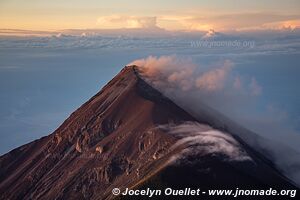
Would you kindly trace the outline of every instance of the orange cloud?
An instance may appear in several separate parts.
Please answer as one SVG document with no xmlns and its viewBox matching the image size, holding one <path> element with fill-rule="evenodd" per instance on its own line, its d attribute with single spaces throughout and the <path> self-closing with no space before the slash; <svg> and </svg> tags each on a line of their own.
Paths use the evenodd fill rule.
<svg viewBox="0 0 300 200">
<path fill-rule="evenodd" d="M 156 23 L 157 23 L 156 17 L 149 17 L 131 16 L 111 15 L 107 16 L 103 16 L 98 18 L 97 23 L 99 26 L 100 24 L 102 28 L 155 28 L 157 27 Z"/>
<path fill-rule="evenodd" d="M 199 16 L 178 16 L 158 17 L 158 21 L 162 20 L 166 20 L 170 21 L 175 20 L 180 24 L 183 29 L 190 30 L 202 30 L 207 31 L 213 29 L 220 31 L 233 30 L 241 30 L 270 29 L 289 28 L 294 29 L 299 27 L 300 15 L 285 15 L 273 13 L 253 12 L 251 13 L 235 13 L 231 14 L 209 15 L 210 14 Z"/>
</svg>

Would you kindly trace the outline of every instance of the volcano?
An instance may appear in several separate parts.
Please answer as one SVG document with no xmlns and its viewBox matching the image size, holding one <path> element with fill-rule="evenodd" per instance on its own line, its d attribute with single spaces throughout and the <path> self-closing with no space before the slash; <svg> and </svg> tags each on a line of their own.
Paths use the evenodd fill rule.
<svg viewBox="0 0 300 200">
<path fill-rule="evenodd" d="M 271 161 L 263 155 L 247 145 L 247 141 L 243 141 L 230 133 L 228 128 L 216 127 L 209 123 L 210 119 L 204 116 L 195 117 L 184 110 L 151 86 L 140 76 L 136 66 L 127 66 L 99 92 L 67 118 L 60 127 L 51 134 L 15 149 L 0 157 L 0 199 L 113 199 L 112 188 L 120 188 L 122 192 L 126 188 L 147 188 L 160 189 L 169 187 L 174 188 L 228 188 L 267 189 L 271 187 L 279 189 L 285 188 L 296 189 L 293 183 L 281 173 Z M 191 135 L 185 136 L 186 127 L 193 127 Z"/>
</svg>

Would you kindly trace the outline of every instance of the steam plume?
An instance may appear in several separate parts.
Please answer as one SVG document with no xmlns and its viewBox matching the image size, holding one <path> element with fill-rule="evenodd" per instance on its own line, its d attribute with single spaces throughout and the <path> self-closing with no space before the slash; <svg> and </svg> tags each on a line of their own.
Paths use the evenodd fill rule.
<svg viewBox="0 0 300 200">
<path fill-rule="evenodd" d="M 210 118 L 203 113 L 215 114 L 221 113 L 243 126 L 255 132 L 264 138 L 268 138 L 270 140 L 262 140 L 251 137 L 246 133 L 240 132 L 240 137 L 251 146 L 254 148 L 258 148 L 268 155 L 288 177 L 300 185 L 300 159 L 299 148 L 300 138 L 296 131 L 293 130 L 291 126 L 284 121 L 280 114 L 267 110 L 264 112 L 257 110 L 257 106 L 256 102 L 260 95 L 263 95 L 263 89 L 254 77 L 246 78 L 240 75 L 233 70 L 235 66 L 233 62 L 229 60 L 225 60 L 221 62 L 214 63 L 208 66 L 194 64 L 191 59 L 174 56 L 150 57 L 134 61 L 129 65 L 137 65 L 142 77 L 150 84 L 183 108 L 192 114 L 208 120 L 216 121 L 223 126 L 231 126 L 231 124 L 226 124 L 221 115 L 214 118 Z M 197 136 L 203 137 L 203 133 Z M 189 141 L 189 137 L 183 141 Z M 292 156 L 292 160 L 288 158 Z"/>
</svg>

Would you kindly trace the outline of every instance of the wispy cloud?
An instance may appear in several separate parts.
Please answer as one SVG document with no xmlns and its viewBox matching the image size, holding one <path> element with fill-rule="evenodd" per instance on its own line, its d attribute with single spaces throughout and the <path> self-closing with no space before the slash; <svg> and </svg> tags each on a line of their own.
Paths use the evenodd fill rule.
<svg viewBox="0 0 300 200">
<path fill-rule="evenodd" d="M 179 125 L 162 125 L 158 127 L 178 138 L 178 141 L 170 148 L 175 149 L 178 147 L 184 147 L 182 151 L 177 155 L 171 158 L 171 162 L 186 162 L 188 161 L 187 157 L 192 156 L 207 155 L 211 155 L 211 154 L 224 156 L 224 161 L 243 161 L 247 160 L 248 161 L 252 160 L 250 157 L 237 141 L 230 135 L 212 128 L 206 125 L 201 124 L 192 122 L 186 122 Z"/>
</svg>

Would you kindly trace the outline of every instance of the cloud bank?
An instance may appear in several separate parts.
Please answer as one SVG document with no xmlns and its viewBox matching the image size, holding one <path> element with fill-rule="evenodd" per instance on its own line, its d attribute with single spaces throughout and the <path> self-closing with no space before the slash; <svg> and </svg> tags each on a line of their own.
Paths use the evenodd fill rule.
<svg viewBox="0 0 300 200">
<path fill-rule="evenodd" d="M 279 29 L 285 29 L 287 28 L 294 29 L 300 26 L 300 15 L 285 15 L 278 13 L 253 12 L 252 12 L 247 13 L 239 13 L 223 14 L 207 16 L 193 16 L 187 17 L 181 20 L 181 23 L 186 27 L 192 30 L 215 29 L 224 31 L 227 30 L 245 31 L 246 30 L 256 30 Z"/>
<path fill-rule="evenodd" d="M 194 13 L 187 13 L 184 15 L 158 15 L 150 17 L 148 16 L 142 16 L 120 15 L 119 14 L 102 16 L 97 19 L 97 24 L 103 28 L 155 28 L 159 27 L 167 30 L 204 31 L 208 31 L 211 29 L 215 29 L 219 31 L 244 31 L 267 30 L 280 30 L 289 29 L 291 30 L 300 28 L 300 14 L 284 14 L 273 12 L 245 12 L 243 13 L 209 14 L 198 15 Z"/>
</svg>

